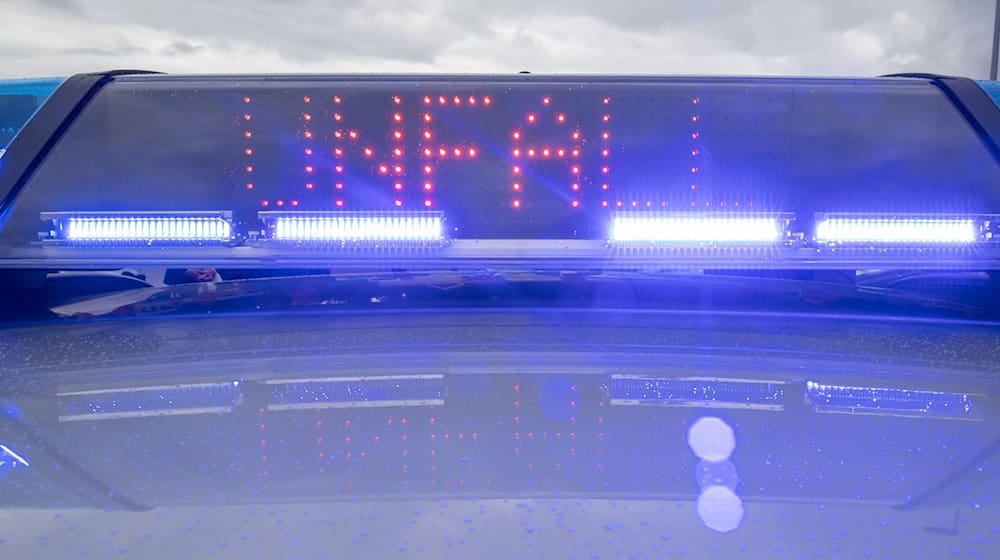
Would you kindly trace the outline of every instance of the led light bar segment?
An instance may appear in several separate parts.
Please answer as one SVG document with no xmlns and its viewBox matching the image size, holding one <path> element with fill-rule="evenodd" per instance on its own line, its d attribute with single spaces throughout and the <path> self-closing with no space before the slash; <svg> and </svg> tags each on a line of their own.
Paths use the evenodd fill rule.
<svg viewBox="0 0 1000 560">
<path fill-rule="evenodd" d="M 232 237 L 231 212 L 162 213 L 42 213 L 41 220 L 53 222 L 54 227 L 54 237 L 59 240 L 79 242 L 228 242 Z"/>
<path fill-rule="evenodd" d="M 258 212 L 259 217 L 267 224 L 270 239 L 288 241 L 372 242 L 428 242 L 443 241 L 443 218 L 440 212 L 404 212 L 383 214 L 355 212 Z"/>
<path fill-rule="evenodd" d="M 271 399 L 267 410 L 287 410 L 341 408 L 358 408 L 443 405 L 445 396 L 444 375 L 409 375 L 283 380 L 266 381 L 272 386 Z"/>
<path fill-rule="evenodd" d="M 952 219 L 921 217 L 833 216 L 820 216 L 816 223 L 816 240 L 821 243 L 868 244 L 967 244 L 981 240 L 980 228 L 977 220 L 969 218 Z"/>
<path fill-rule="evenodd" d="M 978 416 L 973 405 L 972 396 L 968 394 L 916 390 L 826 385 L 808 380 L 806 387 L 806 396 L 819 412 L 862 414 L 968 420 L 977 420 Z"/>
<path fill-rule="evenodd" d="M 783 409 L 783 384 L 778 382 L 719 378 L 658 378 L 624 375 L 612 375 L 608 387 L 611 405 L 648 405 L 686 407 L 772 410 L 779 411 Z"/>
<path fill-rule="evenodd" d="M 63 408 L 59 418 L 60 422 L 203 414 L 232 412 L 240 393 L 240 381 L 169 386 L 157 386 L 74 392 L 58 394 L 63 400 Z"/>
<path fill-rule="evenodd" d="M 616 214 L 612 225 L 611 242 L 691 243 L 766 244 L 778 242 L 782 237 L 786 220 L 780 217 L 752 215 L 742 216 L 711 214 Z"/>
</svg>

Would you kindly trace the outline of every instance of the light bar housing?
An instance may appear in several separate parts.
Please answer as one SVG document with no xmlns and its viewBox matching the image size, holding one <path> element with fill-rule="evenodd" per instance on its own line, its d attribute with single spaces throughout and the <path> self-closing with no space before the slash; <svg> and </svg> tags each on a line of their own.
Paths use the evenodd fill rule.
<svg viewBox="0 0 1000 560">
<path fill-rule="evenodd" d="M 738 379 L 690 377 L 680 378 L 662 378 L 616 374 L 611 376 L 608 385 L 610 405 L 637 405 L 764 410 L 783 411 L 784 384 L 780 382 Z"/>
<path fill-rule="evenodd" d="M 973 403 L 973 395 L 969 394 L 906 389 L 829 385 L 807 380 L 806 387 L 806 397 L 818 412 L 879 415 L 906 417 L 966 420 L 980 420 Z"/>
<path fill-rule="evenodd" d="M 399 244 L 416 243 L 439 243 L 444 241 L 442 212 L 375 213 L 371 212 L 330 212 L 259 212 L 258 216 L 265 225 L 267 239 L 286 242 L 325 242 L 349 244 L 354 243 L 364 244 L 379 243 Z"/>
<path fill-rule="evenodd" d="M 770 215 L 707 213 L 674 213 L 670 214 L 633 212 L 615 214 L 611 226 L 610 237 L 611 243 L 622 244 L 639 243 L 666 244 L 766 245 L 779 243 L 786 237 L 787 227 L 791 217 L 787 215 Z"/>
<path fill-rule="evenodd" d="M 202 212 L 121 212 L 117 213 L 63 212 L 46 212 L 40 216 L 43 221 L 51 222 L 53 228 L 43 236 L 43 240 L 66 243 L 131 244 L 179 244 L 228 243 L 233 237 L 232 213 L 225 211 L 206 211 Z"/>
<path fill-rule="evenodd" d="M 241 393 L 241 382 L 234 382 L 141 387 L 71 392 L 58 394 L 62 401 L 62 411 L 58 419 L 62 422 L 83 421 L 202 414 L 231 413 Z"/>
<path fill-rule="evenodd" d="M 271 396 L 267 408 L 271 411 L 338 408 L 373 408 L 407 406 L 435 406 L 444 404 L 445 394 L 444 375 L 428 374 L 424 375 L 402 375 L 359 377 L 346 377 L 311 379 L 269 380 L 265 383 L 271 387 Z"/>
</svg>

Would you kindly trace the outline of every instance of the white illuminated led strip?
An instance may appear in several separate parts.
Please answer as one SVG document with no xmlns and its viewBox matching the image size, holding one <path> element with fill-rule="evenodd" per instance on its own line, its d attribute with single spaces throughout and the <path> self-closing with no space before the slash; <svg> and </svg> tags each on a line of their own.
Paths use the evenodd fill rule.
<svg viewBox="0 0 1000 560">
<path fill-rule="evenodd" d="M 261 213 L 261 218 L 271 223 L 272 239 L 288 241 L 340 241 L 344 242 L 361 241 L 439 241 L 443 239 L 441 214 L 415 215 L 365 215 L 329 213 L 305 213 L 301 215 Z"/>
<path fill-rule="evenodd" d="M 62 238 L 71 241 L 228 241 L 232 234 L 232 227 L 229 221 L 220 216 L 148 215 L 112 215 L 98 216 L 76 215 L 53 215 L 53 219 L 61 226 Z"/>
<path fill-rule="evenodd" d="M 783 227 L 782 221 L 774 217 L 747 217 L 702 215 L 644 215 L 621 215 L 614 218 L 610 240 L 617 242 L 717 243 L 775 243 L 781 238 Z"/>
<path fill-rule="evenodd" d="M 979 239 L 975 220 L 969 219 L 891 218 L 862 218 L 831 218 L 818 221 L 816 227 L 816 240 L 825 243 L 910 243 L 933 244 L 953 244 L 974 243 Z"/>
</svg>

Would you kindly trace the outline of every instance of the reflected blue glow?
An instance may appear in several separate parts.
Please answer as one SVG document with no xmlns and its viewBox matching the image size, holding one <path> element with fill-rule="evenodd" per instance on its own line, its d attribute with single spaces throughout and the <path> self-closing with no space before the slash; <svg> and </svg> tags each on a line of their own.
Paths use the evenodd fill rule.
<svg viewBox="0 0 1000 560">
<path fill-rule="evenodd" d="M 696 467 L 696 478 L 699 488 L 703 489 L 713 486 L 720 486 L 728 488 L 735 491 L 740 482 L 740 478 L 735 464 L 728 460 L 713 462 L 711 461 L 701 460 Z"/>
<path fill-rule="evenodd" d="M 290 241 L 339 241 L 343 242 L 362 241 L 439 241 L 443 239 L 441 214 L 432 212 L 376 215 L 342 212 L 324 212 L 280 213 L 262 212 L 258 214 L 269 226 L 271 239 Z"/>
<path fill-rule="evenodd" d="M 816 240 L 823 243 L 909 243 L 932 244 L 951 244 L 972 243 L 978 240 L 977 221 L 970 219 L 886 218 L 868 218 L 832 218 L 819 221 L 816 226 Z"/>
<path fill-rule="evenodd" d="M 0 443 L 0 481 L 10 472 L 16 470 L 30 467 L 28 460 L 16 452 L 6 444 Z"/>
<path fill-rule="evenodd" d="M 232 412 L 240 393 L 240 382 L 228 382 L 169 386 L 143 387 L 63 393 L 59 395 L 63 400 L 63 410 L 59 417 L 61 422 L 201 414 Z"/>
<path fill-rule="evenodd" d="M 702 491 L 697 500 L 697 510 L 699 517 L 704 525 L 713 530 L 724 533 L 733 531 L 739 527 L 744 517 L 743 501 L 729 488 L 722 486 L 710 486 Z"/>
<path fill-rule="evenodd" d="M 230 240 L 232 236 L 232 225 L 219 212 L 214 215 L 153 215 L 143 214 L 97 215 L 75 214 L 68 215 L 52 214 L 43 214 L 43 219 L 53 219 L 60 238 L 71 241 L 113 242 L 118 241 L 213 241 L 222 242 Z"/>
<path fill-rule="evenodd" d="M 736 442 L 734 431 L 726 422 L 716 417 L 701 417 L 688 430 L 688 443 L 695 455 L 706 461 L 715 462 L 728 460 L 735 448 Z"/>
<path fill-rule="evenodd" d="M 806 387 L 806 393 L 809 400 L 819 412 L 833 412 L 955 419 L 974 420 L 979 419 L 970 394 L 899 389 L 826 385 L 808 381 Z"/>
<path fill-rule="evenodd" d="M 272 387 L 268 410 L 287 410 L 341 408 L 358 408 L 443 405 L 445 396 L 444 375 L 412 375 L 282 380 L 272 380 L 265 382 Z"/>
<path fill-rule="evenodd" d="M 609 383 L 610 404 L 615 405 L 654 405 L 711 408 L 736 408 L 766 410 L 782 410 L 783 384 L 774 382 L 717 378 L 654 378 L 625 375 L 613 375 Z"/>
<path fill-rule="evenodd" d="M 617 242 L 736 243 L 774 243 L 780 239 L 783 228 L 781 220 L 773 217 L 746 217 L 707 215 L 654 215 L 623 215 L 615 216 L 612 227 L 611 240 Z"/>
</svg>

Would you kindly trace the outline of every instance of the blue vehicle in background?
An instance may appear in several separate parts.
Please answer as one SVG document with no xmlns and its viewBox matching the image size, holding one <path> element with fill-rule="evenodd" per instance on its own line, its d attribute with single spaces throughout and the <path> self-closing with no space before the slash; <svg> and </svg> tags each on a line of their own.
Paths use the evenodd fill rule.
<svg viewBox="0 0 1000 560">
<path fill-rule="evenodd" d="M 1000 109 L 997 83 L 930 75 L 840 79 L 616 76 L 325 75 L 193 76 L 114 72 L 0 86 L 0 440 L 0 554 L 13 558 L 130 555 L 142 557 L 514 558 L 747 557 L 994 558 L 1000 551 Z"/>
</svg>

